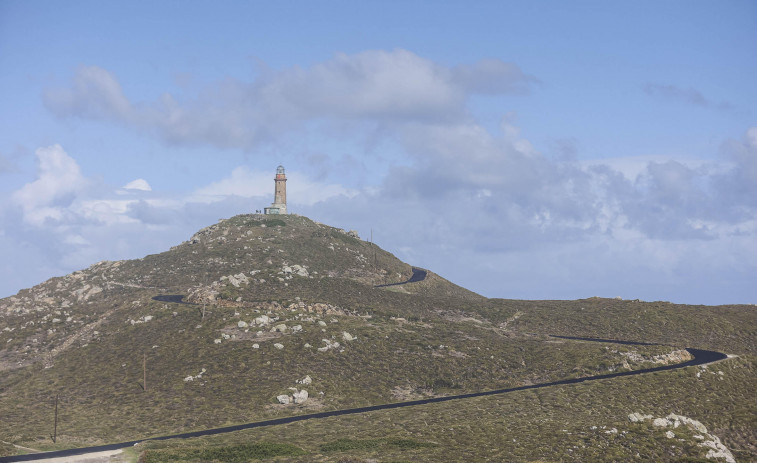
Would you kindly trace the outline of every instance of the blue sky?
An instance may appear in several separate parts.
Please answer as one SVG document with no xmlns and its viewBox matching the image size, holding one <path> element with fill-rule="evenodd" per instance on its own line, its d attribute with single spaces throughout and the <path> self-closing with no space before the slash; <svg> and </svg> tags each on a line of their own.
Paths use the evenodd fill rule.
<svg viewBox="0 0 757 463">
<path fill-rule="evenodd" d="M 0 0 L 0 297 L 102 260 L 134 258 L 166 249 L 220 218 L 261 209 L 272 201 L 272 176 L 279 162 L 288 167 L 290 210 L 333 225 L 358 230 L 409 263 L 427 268 L 489 297 L 571 299 L 593 295 L 708 304 L 757 302 L 757 138 L 757 4 L 751 1 L 581 2 L 534 1 L 512 2 L 57 2 Z"/>
</svg>

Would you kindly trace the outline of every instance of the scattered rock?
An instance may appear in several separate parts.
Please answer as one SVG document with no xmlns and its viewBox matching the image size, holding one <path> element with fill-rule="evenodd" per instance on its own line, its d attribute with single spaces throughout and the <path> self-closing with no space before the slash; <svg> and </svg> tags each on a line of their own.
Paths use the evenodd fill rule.
<svg viewBox="0 0 757 463">
<path fill-rule="evenodd" d="M 293 395 L 294 401 L 295 404 L 299 404 L 303 403 L 308 399 L 308 395 L 309 395 L 307 390 L 302 390 L 297 392 L 296 391 Z"/>
<path fill-rule="evenodd" d="M 154 317 L 152 315 L 148 315 L 140 318 L 141 319 L 135 320 L 129 319 L 128 322 L 132 325 L 144 323 L 151 321 Z"/>
<path fill-rule="evenodd" d="M 628 360 L 636 362 L 651 362 L 655 364 L 660 364 L 665 365 L 682 363 L 690 360 L 693 358 L 687 350 L 683 349 L 678 349 L 665 354 L 661 354 L 650 357 L 644 356 L 635 351 L 625 352 L 620 352 L 620 355 L 626 357 Z M 625 362 L 623 366 L 630 369 L 630 365 Z"/>
<path fill-rule="evenodd" d="M 668 427 L 673 425 L 673 423 L 669 420 L 665 418 L 655 418 L 652 423 L 654 427 Z"/>
<path fill-rule="evenodd" d="M 221 277 L 220 281 L 226 281 L 235 287 L 239 287 L 243 284 L 249 284 L 249 279 L 245 274 L 240 272 L 239 274 L 226 276 Z"/>
<path fill-rule="evenodd" d="M 280 404 L 285 404 L 285 405 L 290 403 L 290 396 L 288 395 L 283 394 L 278 396 L 277 395 L 277 399 Z"/>
<path fill-rule="evenodd" d="M 203 374 L 207 371 L 206 370 L 204 367 L 199 374 L 194 376 L 190 375 L 184 378 L 184 382 L 191 382 L 198 379 L 201 379 Z"/>
<path fill-rule="evenodd" d="M 700 433 L 705 434 L 707 433 L 707 429 L 700 421 L 684 416 L 670 413 L 666 418 L 674 422 L 674 427 L 678 427 L 681 423 Z"/>
<path fill-rule="evenodd" d="M 287 330 L 288 329 L 286 325 L 282 323 L 275 326 L 271 329 L 271 332 L 278 332 L 285 333 Z"/>
<path fill-rule="evenodd" d="M 648 420 L 650 420 L 654 417 L 651 415 L 643 415 L 640 413 L 636 412 L 628 415 L 629 420 L 634 423 L 638 422 L 642 422 Z"/>
<path fill-rule="evenodd" d="M 262 316 L 254 318 L 254 323 L 257 325 L 265 326 L 271 323 L 271 318 L 266 315 L 260 315 Z"/>
<path fill-rule="evenodd" d="M 240 328 L 245 328 L 249 326 L 248 323 L 247 323 L 243 321 L 239 321 L 237 325 L 239 329 Z"/>
<path fill-rule="evenodd" d="M 254 343 L 252 346 L 253 349 L 259 349 L 260 346 L 258 345 L 260 344 Z"/>
<path fill-rule="evenodd" d="M 290 270 L 290 273 L 294 273 L 300 276 L 305 277 L 309 277 L 309 273 L 306 267 L 298 265 L 293 265 Z"/>
<path fill-rule="evenodd" d="M 352 341 L 356 339 L 356 337 L 345 331 L 342 333 L 342 337 L 344 341 Z"/>
<path fill-rule="evenodd" d="M 321 352 L 325 352 L 331 349 L 335 349 L 340 347 L 340 344 L 337 342 L 333 342 L 327 339 L 322 339 L 322 340 L 326 345 L 323 347 L 318 348 L 317 350 Z"/>
<path fill-rule="evenodd" d="M 297 382 L 298 384 L 309 385 L 312 383 L 312 379 L 308 374 L 306 377 L 301 380 L 297 380 Z"/>
<path fill-rule="evenodd" d="M 275 343 L 274 346 L 275 348 L 280 350 L 284 348 L 284 345 L 280 343 Z"/>
<path fill-rule="evenodd" d="M 705 440 L 697 445 L 701 447 L 708 447 L 709 449 L 706 455 L 706 458 L 711 459 L 724 459 L 728 463 L 736 463 L 736 461 L 729 449 L 723 445 L 717 436 L 709 435 L 710 440 Z"/>
<path fill-rule="evenodd" d="M 685 426 L 699 433 L 694 435 L 693 438 L 699 441 L 698 446 L 708 448 L 706 458 L 711 459 L 723 459 L 728 463 L 735 463 L 735 459 L 729 449 L 723 445 L 718 437 L 707 432 L 706 427 L 699 421 L 688 417 L 671 413 L 664 418 L 655 418 L 652 422 L 653 426 L 658 427 L 670 427 L 677 428 L 680 426 Z M 653 418 L 651 415 L 643 415 L 639 413 L 632 413 L 628 415 L 631 422 L 642 422 Z M 665 436 L 672 439 L 677 435 L 671 430 L 666 430 Z"/>
</svg>

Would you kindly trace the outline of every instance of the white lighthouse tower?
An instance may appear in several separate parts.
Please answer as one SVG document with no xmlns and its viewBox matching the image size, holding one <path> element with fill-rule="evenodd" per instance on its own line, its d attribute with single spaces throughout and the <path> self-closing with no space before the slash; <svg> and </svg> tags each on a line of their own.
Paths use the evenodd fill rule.
<svg viewBox="0 0 757 463">
<path fill-rule="evenodd" d="M 270 207 L 264 208 L 264 214 L 287 214 L 286 197 L 286 181 L 287 181 L 284 167 L 280 165 L 277 169 L 275 179 L 275 188 L 274 201 Z"/>
</svg>

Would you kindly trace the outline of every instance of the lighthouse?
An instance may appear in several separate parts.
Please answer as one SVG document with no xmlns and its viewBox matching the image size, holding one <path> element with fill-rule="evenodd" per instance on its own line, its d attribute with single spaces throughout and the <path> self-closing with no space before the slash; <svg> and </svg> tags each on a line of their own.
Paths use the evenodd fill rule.
<svg viewBox="0 0 757 463">
<path fill-rule="evenodd" d="M 284 166 L 279 165 L 277 169 L 275 179 L 274 177 L 275 185 L 274 201 L 271 206 L 264 209 L 265 214 L 287 214 L 286 197 L 286 178 Z"/>
</svg>

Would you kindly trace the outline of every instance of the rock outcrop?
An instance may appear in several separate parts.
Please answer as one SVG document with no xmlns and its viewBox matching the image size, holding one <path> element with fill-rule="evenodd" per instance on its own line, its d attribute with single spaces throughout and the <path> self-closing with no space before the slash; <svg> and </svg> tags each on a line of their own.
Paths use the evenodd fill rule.
<svg viewBox="0 0 757 463">
<path fill-rule="evenodd" d="M 293 395 L 293 399 L 295 404 L 301 404 L 307 401 L 309 395 L 307 390 L 299 390 L 301 391 L 294 392 Z"/>
<path fill-rule="evenodd" d="M 655 418 L 651 415 L 643 415 L 639 413 L 632 413 L 628 415 L 630 421 L 636 423 L 651 420 L 653 426 L 666 429 L 665 433 L 666 437 L 671 438 L 676 437 L 676 433 L 671 430 L 684 426 L 698 433 L 694 438 L 700 441 L 697 445 L 708 449 L 706 456 L 709 459 L 721 459 L 728 463 L 737 463 L 729 449 L 723 444 L 717 436 L 707 432 L 707 428 L 699 421 L 682 415 L 670 414 L 665 417 L 661 417 Z"/>
</svg>

